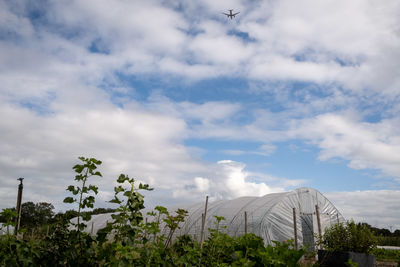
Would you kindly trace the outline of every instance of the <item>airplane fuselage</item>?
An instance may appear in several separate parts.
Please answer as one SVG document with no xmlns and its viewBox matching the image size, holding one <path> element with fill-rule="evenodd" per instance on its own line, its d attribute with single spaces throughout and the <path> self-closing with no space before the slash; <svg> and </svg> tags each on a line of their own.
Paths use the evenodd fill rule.
<svg viewBox="0 0 400 267">
<path fill-rule="evenodd" d="M 226 15 L 228 18 L 232 19 L 238 14 L 241 12 L 233 13 L 233 12 L 232 8 L 230 11 L 229 9 L 229 14 L 225 13 L 222 14 Z"/>
</svg>

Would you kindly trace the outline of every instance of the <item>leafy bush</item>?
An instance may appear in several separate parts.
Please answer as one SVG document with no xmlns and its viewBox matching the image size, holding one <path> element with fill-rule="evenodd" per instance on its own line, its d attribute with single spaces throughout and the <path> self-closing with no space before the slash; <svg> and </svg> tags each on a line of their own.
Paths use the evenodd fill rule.
<svg viewBox="0 0 400 267">
<path fill-rule="evenodd" d="M 319 242 L 326 250 L 337 251 L 349 251 L 363 253 L 370 253 L 372 249 L 376 247 L 376 238 L 370 230 L 369 228 L 364 225 L 358 225 L 353 221 L 348 221 L 345 223 L 340 223 L 336 224 L 331 227 L 326 229 L 324 234 Z"/>
</svg>

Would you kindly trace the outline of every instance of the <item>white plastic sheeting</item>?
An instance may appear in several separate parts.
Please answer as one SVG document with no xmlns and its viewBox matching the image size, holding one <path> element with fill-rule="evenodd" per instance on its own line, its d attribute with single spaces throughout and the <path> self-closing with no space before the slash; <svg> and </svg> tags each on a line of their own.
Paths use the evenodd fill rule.
<svg viewBox="0 0 400 267">
<path fill-rule="evenodd" d="M 219 227 L 221 231 L 233 236 L 243 235 L 245 231 L 245 211 L 247 214 L 247 232 L 255 234 L 263 238 L 266 244 L 271 244 L 273 240 L 282 242 L 290 239 L 294 239 L 294 229 L 293 208 L 295 208 L 298 239 L 299 245 L 306 244 L 304 245 L 314 246 L 314 237 L 318 232 L 318 227 L 316 211 L 316 204 L 318 207 L 320 216 L 321 228 L 323 234 L 324 229 L 338 222 L 344 221 L 344 219 L 338 210 L 334 207 L 332 203 L 317 190 L 310 188 L 300 188 L 290 192 L 269 194 L 261 197 L 243 197 L 231 200 L 213 202 L 208 205 L 205 227 L 205 235 L 208 236 L 208 228 L 216 228 L 216 218 L 213 216 L 222 216 L 226 219 L 221 222 Z M 177 234 L 188 234 L 200 241 L 202 218 L 202 213 L 204 213 L 205 203 L 200 203 L 186 208 L 189 212 L 189 216 L 181 227 Z"/>
<path fill-rule="evenodd" d="M 338 210 L 334 207 L 332 203 L 317 190 L 310 188 L 301 188 L 288 192 L 270 194 L 260 197 L 243 197 L 231 200 L 221 200 L 209 203 L 208 206 L 205 224 L 205 238 L 209 233 L 208 228 L 216 229 L 216 220 L 215 216 L 222 216 L 226 219 L 220 222 L 219 228 L 221 231 L 233 236 L 243 235 L 245 231 L 245 211 L 247 214 L 247 229 L 248 233 L 253 233 L 263 238 L 266 244 L 271 244 L 273 240 L 282 242 L 290 239 L 294 239 L 294 231 L 293 208 L 295 208 L 298 239 L 298 244 L 303 245 L 314 246 L 314 237 L 318 232 L 318 227 L 316 211 L 316 204 L 319 210 L 322 234 L 324 229 L 338 222 L 344 221 L 344 219 Z M 187 206 L 177 206 L 188 211 L 189 215 L 185 221 L 175 233 L 175 236 L 186 234 L 190 235 L 197 240 L 200 240 L 202 222 L 202 213 L 204 213 L 205 202 Z M 94 215 L 91 220 L 87 224 L 86 232 L 95 234 L 100 229 L 106 226 L 107 221 L 112 221 L 111 213 L 106 214 Z M 170 213 L 177 209 L 171 208 Z M 147 211 L 142 212 L 145 215 Z"/>
<path fill-rule="evenodd" d="M 112 222 L 113 220 L 111 216 L 114 213 L 107 213 L 103 214 L 91 215 L 91 220 L 87 222 L 82 221 L 82 218 L 80 222 L 82 222 L 86 223 L 86 227 L 84 231 L 93 235 L 97 233 L 97 231 L 105 227 L 107 227 L 106 226 L 108 222 Z M 77 223 L 77 217 L 74 218 L 69 221 L 72 223 L 68 228 L 72 230 L 76 229 L 76 226 L 72 225 Z"/>
</svg>

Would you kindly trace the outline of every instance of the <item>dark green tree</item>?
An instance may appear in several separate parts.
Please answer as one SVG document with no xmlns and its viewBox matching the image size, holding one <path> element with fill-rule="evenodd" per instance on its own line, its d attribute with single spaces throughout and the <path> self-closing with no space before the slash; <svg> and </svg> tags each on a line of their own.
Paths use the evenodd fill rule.
<svg viewBox="0 0 400 267">
<path fill-rule="evenodd" d="M 54 216 L 54 206 L 50 203 L 44 202 L 36 203 L 30 202 L 26 202 L 22 204 L 21 213 L 21 227 L 26 228 L 35 228 L 47 224 L 51 221 Z"/>
</svg>

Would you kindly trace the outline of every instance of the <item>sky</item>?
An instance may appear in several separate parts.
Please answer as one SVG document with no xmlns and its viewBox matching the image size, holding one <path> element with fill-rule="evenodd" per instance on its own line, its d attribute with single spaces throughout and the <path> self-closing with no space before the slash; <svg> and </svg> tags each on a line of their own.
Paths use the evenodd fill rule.
<svg viewBox="0 0 400 267">
<path fill-rule="evenodd" d="M 202 202 L 207 194 L 211 201 L 246 196 L 260 196 L 270 193 L 288 191 L 301 187 L 312 187 L 324 193 L 346 218 L 390 229 L 400 229 L 400 83 L 400 2 L 396 0 L 328 0 L 324 1 L 264 0 L 191 1 L 177 0 L 85 0 L 0 0 L 0 208 L 15 206 L 19 176 L 24 178 L 23 201 L 50 202 L 59 210 L 72 208 L 61 201 L 68 195 L 66 187 L 74 182 L 73 166 L 79 163 L 78 156 L 97 158 L 103 162 L 99 169 L 104 174 L 102 178 L 91 177 L 89 181 L 100 187 L 95 207 L 114 207 L 106 201 L 113 199 L 113 188 L 120 173 L 126 174 L 140 182 L 148 183 L 154 190 L 146 194 L 146 205 L 172 205 Z M 223 15 L 229 8 L 240 13 L 232 20 Z"/>
</svg>

